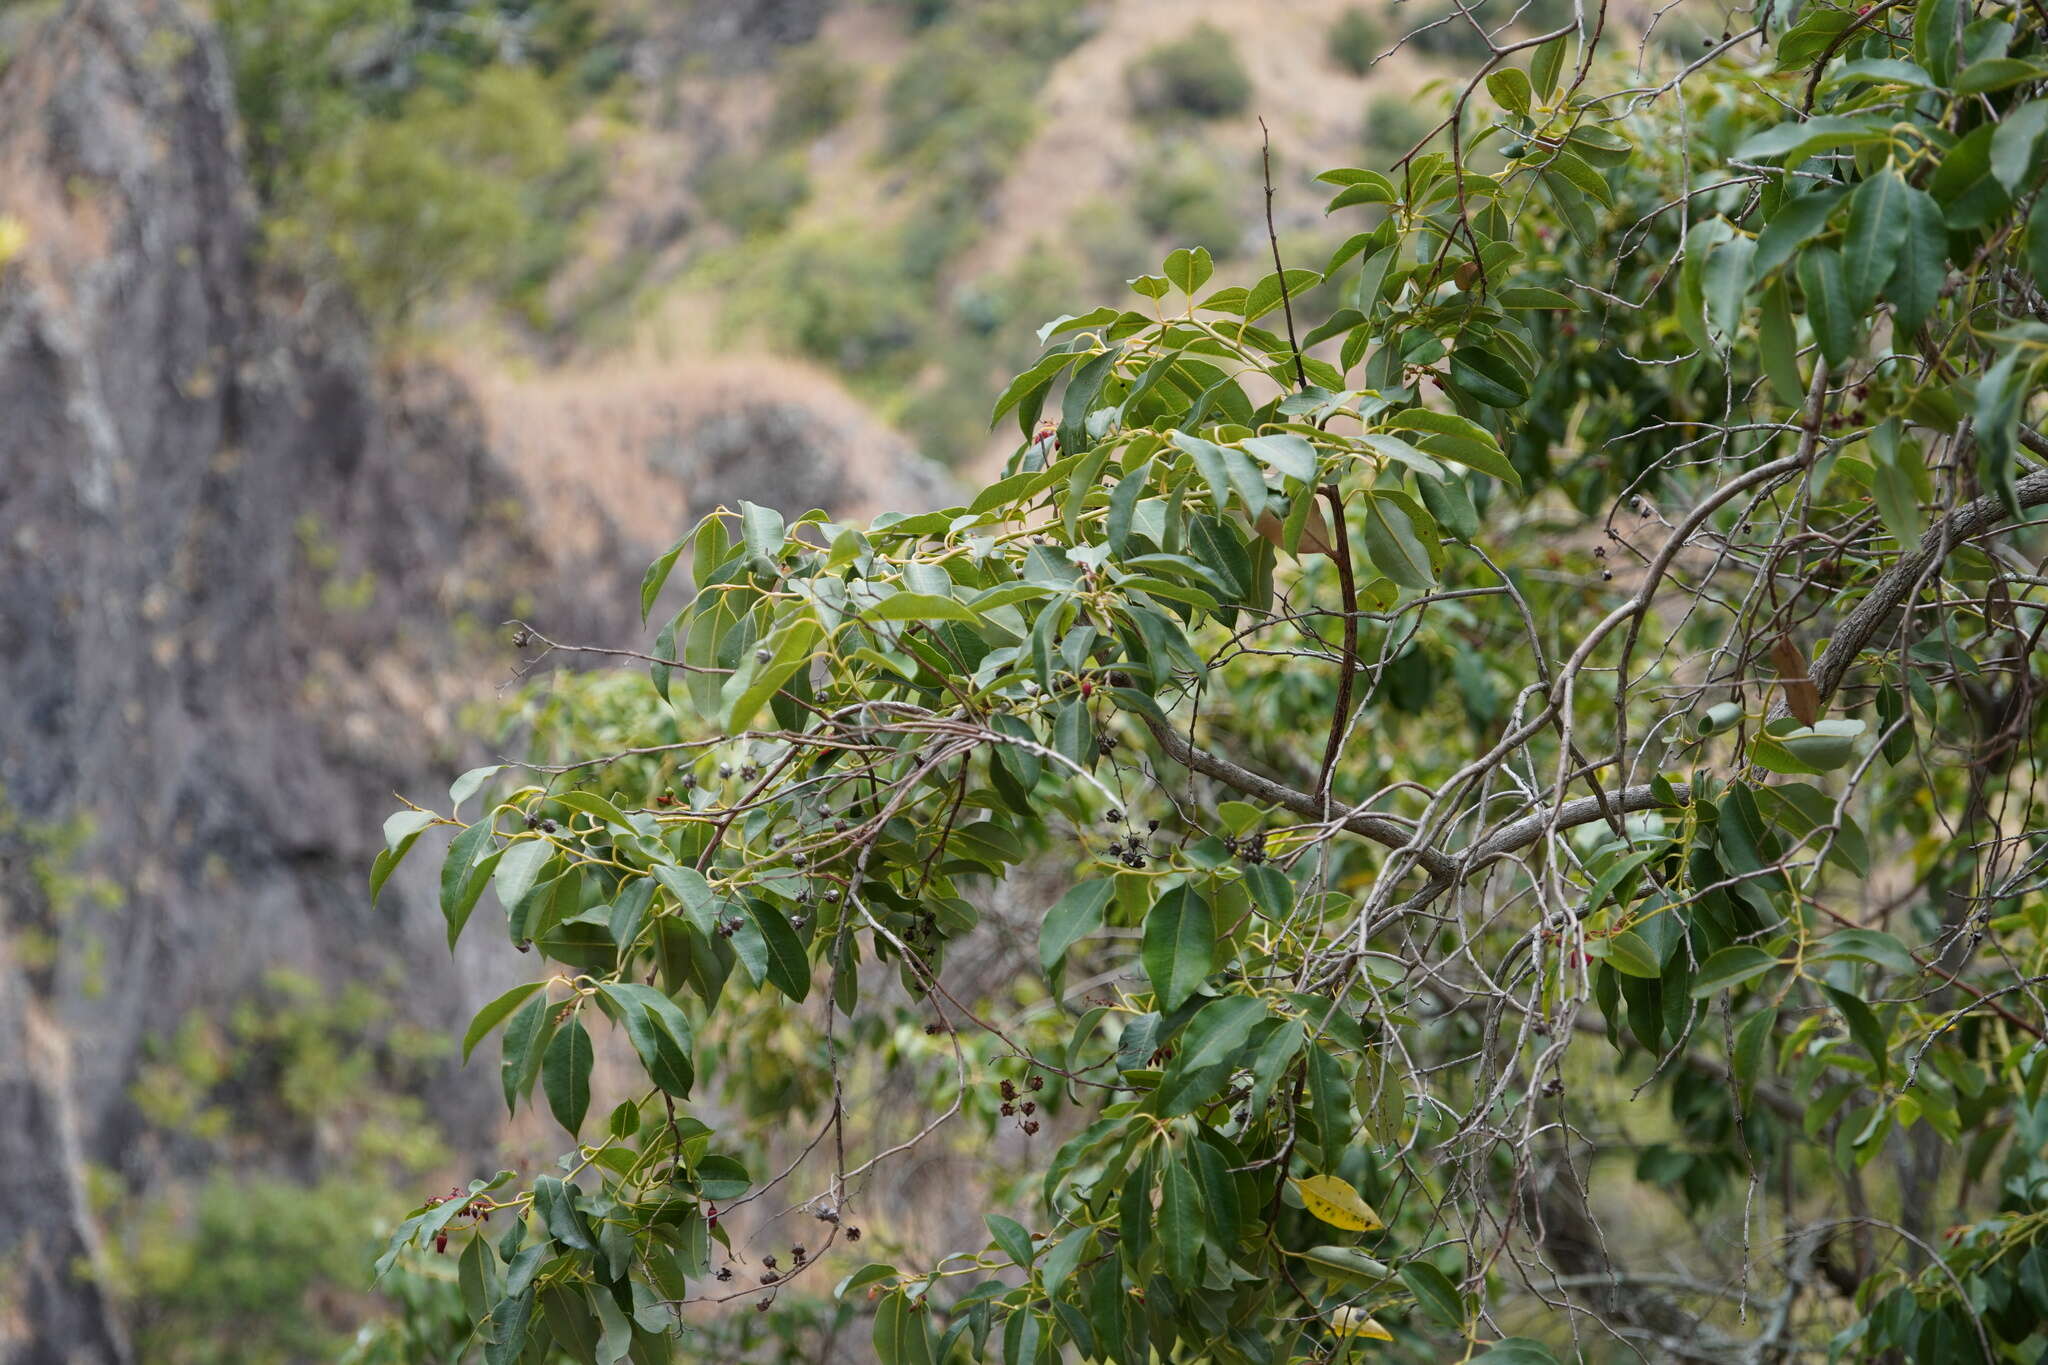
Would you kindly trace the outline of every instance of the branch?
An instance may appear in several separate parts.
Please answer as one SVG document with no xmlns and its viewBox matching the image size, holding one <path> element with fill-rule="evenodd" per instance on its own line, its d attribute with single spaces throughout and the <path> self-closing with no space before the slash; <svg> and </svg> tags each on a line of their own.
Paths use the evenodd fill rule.
<svg viewBox="0 0 2048 1365">
<path fill-rule="evenodd" d="M 1824 707 L 1838 688 L 1853 662 L 1886 617 L 1911 593 L 1938 559 L 1944 557 L 1951 549 L 1997 526 L 2009 516 L 2002 499 L 1991 493 L 1954 510 L 1927 530 L 1916 550 L 1903 556 L 1877 582 L 1842 622 L 1809 672 Z M 2022 508 L 2048 503 L 2048 472 L 2037 472 L 2021 478 L 2015 486 L 2016 501 Z M 1782 700 L 1773 709 L 1782 709 Z"/>
<path fill-rule="evenodd" d="M 1222 782 L 1245 795 L 1283 807 L 1312 820 L 1327 820 L 1326 804 L 1314 796 L 1245 769 L 1234 762 L 1196 747 L 1172 727 L 1149 716 L 1142 716 L 1148 728 L 1170 759 Z M 1392 819 L 1358 812 L 1342 819 L 1341 827 L 1393 849 L 1411 851 L 1434 880 L 1456 879 L 1459 865 L 1440 851 L 1425 847 L 1411 848 L 1412 832 Z"/>
<path fill-rule="evenodd" d="M 1299 388 L 1305 393 L 1310 387 L 1296 334 L 1291 308 L 1291 299 L 1279 248 L 1273 215 L 1274 189 L 1271 176 L 1270 155 L 1270 135 L 1262 117 L 1259 121 L 1262 132 L 1262 159 L 1266 224 L 1278 281 L 1295 373 Z"/>
</svg>

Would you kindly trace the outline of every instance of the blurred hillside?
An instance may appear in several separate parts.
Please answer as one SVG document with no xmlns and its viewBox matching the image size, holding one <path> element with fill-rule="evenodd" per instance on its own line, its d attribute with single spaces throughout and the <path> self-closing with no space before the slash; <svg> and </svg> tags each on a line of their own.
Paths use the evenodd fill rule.
<svg viewBox="0 0 2048 1365">
<path fill-rule="evenodd" d="M 561 638 L 630 646 L 634 589 L 645 561 L 721 500 L 857 511 L 942 502 L 948 470 L 998 458 L 1017 438 L 985 429 L 992 395 L 1034 355 L 1037 324 L 1117 296 L 1171 246 L 1203 244 L 1222 260 L 1263 254 L 1260 117 L 1269 129 L 1281 249 L 1311 263 L 1331 245 L 1309 177 L 1323 166 L 1390 162 L 1434 126 L 1434 64 L 1474 43 L 1423 5 L 1360 9 L 1341 0 L 840 0 L 489 0 L 13 0 L 0 8 L 0 645 L 0 1360 L 10 1362 L 414 1360 L 452 1285 L 362 1286 L 379 1222 L 498 1149 L 489 1067 L 459 1068 L 449 1040 L 522 963 L 474 941 L 449 965 L 430 863 L 410 864 L 372 907 L 364 885 L 391 792 L 424 791 L 508 745 L 509 616 Z M 338 1173 L 374 1174 L 392 1193 L 382 1209 L 332 1199 Z M 771 1335 L 716 1358 L 781 1351 Z"/>
</svg>

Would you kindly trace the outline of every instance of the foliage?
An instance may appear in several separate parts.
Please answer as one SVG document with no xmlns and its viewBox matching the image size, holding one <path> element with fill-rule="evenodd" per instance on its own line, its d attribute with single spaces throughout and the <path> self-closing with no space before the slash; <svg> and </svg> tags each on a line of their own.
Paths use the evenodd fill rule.
<svg viewBox="0 0 2048 1365">
<path fill-rule="evenodd" d="M 334 1358 L 362 1295 L 362 1268 L 403 1208 L 399 1197 L 365 1198 L 365 1192 L 414 1181 L 449 1157 L 422 1101 L 412 1096 L 428 1087 L 433 1062 L 447 1052 L 443 1039 L 392 1023 L 388 999 L 359 983 L 330 994 L 302 976 L 279 972 L 220 1021 L 195 1012 L 141 1067 L 132 1098 L 148 1125 L 145 1147 L 162 1144 L 187 1156 L 204 1149 L 219 1162 L 205 1180 L 155 1179 L 138 1196 L 108 1187 L 102 1195 L 111 1208 L 107 1289 L 123 1307 L 143 1358 L 182 1365 Z M 329 1173 L 312 1183 L 293 1174 L 318 1161 Z"/>
<path fill-rule="evenodd" d="M 1354 75 L 1363 76 L 1371 69 L 1385 43 L 1385 35 L 1378 21 L 1362 7 L 1352 6 L 1341 13 L 1330 29 L 1328 43 L 1330 56 L 1340 67 Z"/>
<path fill-rule="evenodd" d="M 1383 94 L 1374 97 L 1368 105 L 1363 123 L 1362 142 L 1367 160 L 1381 164 L 1390 163 L 1410 152 L 1442 122 L 1441 113 L 1433 116 L 1426 102 L 1411 96 Z"/>
<path fill-rule="evenodd" d="M 1247 108 L 1252 92 L 1251 81 L 1228 34 L 1204 22 L 1190 29 L 1183 37 L 1155 47 L 1131 63 L 1125 76 L 1135 110 L 1145 117 L 1185 116 L 1200 119 L 1216 119 L 1240 113 Z"/>
<path fill-rule="evenodd" d="M 791 55 L 780 63 L 776 78 L 776 96 L 769 123 L 769 138 L 774 143 L 813 141 L 838 126 L 852 110 L 860 92 L 860 73 L 816 46 Z"/>
<path fill-rule="evenodd" d="M 608 85 L 618 70 L 617 42 L 598 32 L 595 12 L 581 0 L 508 0 L 502 4 L 414 0 L 225 0 L 215 9 L 229 52 L 253 178 L 267 205 L 275 248 L 298 270 L 338 276 L 375 319 L 401 323 L 424 297 L 478 292 L 535 310 L 537 285 L 566 260 L 574 243 L 576 219 L 598 189 L 598 162 L 568 136 L 569 112 L 576 100 Z"/>
<path fill-rule="evenodd" d="M 662 623 L 618 709 L 527 765 L 465 773 L 441 801 L 392 814 L 371 891 L 433 830 L 451 946 L 490 892 L 508 940 L 546 965 L 475 1018 L 464 1050 L 497 1038 L 505 1103 L 541 1105 L 574 1140 L 555 1175 L 479 1182 L 401 1224 L 382 1267 L 447 1237 L 490 1365 L 559 1347 L 578 1360 L 664 1359 L 681 1311 L 823 1286 L 892 1160 L 952 1132 L 1033 1137 L 1027 1219 L 988 1209 L 987 1238 L 945 1255 L 884 1253 L 836 1283 L 887 1364 L 975 1359 L 1415 1360 L 1870 1357 L 1949 1362 L 2038 1356 L 2048 1312 L 2048 911 L 2037 832 L 2042 540 L 2026 513 L 2048 502 L 2037 378 L 2048 359 L 2048 61 L 2031 11 L 1928 0 L 1769 17 L 1697 70 L 1623 70 L 1596 50 L 1604 14 L 1544 45 L 1496 52 L 1457 90 L 1452 146 L 1323 176 L 1352 235 L 1324 262 L 1220 284 L 1206 250 L 1176 250 L 1119 305 L 1047 323 L 1044 354 L 995 403 L 1026 443 L 964 506 L 850 525 L 748 505 L 708 517 L 648 570 L 643 614 L 686 572 L 695 595 Z M 734 1283 L 728 1219 L 752 1201 L 811 1230 L 808 1254 Z M 803 1134 L 794 1160 L 762 1162 L 746 1115 L 715 1125 L 714 1085 Z M 1056 880 L 1015 960 L 990 908 L 1037 871 Z M 849 1097 L 881 1075 L 908 1140 L 874 1141 Z M 639 1076 L 615 1109 L 592 1102 L 600 1049 Z"/>
<path fill-rule="evenodd" d="M 1207 246 L 1218 260 L 1233 256 L 1245 231 L 1246 210 L 1252 201 L 1252 186 L 1217 156 L 1194 141 L 1173 143 L 1142 161 L 1131 189 L 1132 206 L 1141 225 L 1153 236 Z"/>
<path fill-rule="evenodd" d="M 713 159 L 698 172 L 694 183 L 706 212 L 715 220 L 740 235 L 776 231 L 785 226 L 794 210 L 808 197 L 810 189 L 802 155 L 795 152 L 773 155 L 733 152 Z"/>
</svg>

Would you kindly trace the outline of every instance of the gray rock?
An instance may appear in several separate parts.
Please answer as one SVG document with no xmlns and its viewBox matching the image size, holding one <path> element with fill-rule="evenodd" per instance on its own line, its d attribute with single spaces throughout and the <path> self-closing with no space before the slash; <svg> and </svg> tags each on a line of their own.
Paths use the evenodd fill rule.
<svg viewBox="0 0 2048 1365">
<path fill-rule="evenodd" d="M 487 673 L 447 640 L 452 617 L 502 621 L 519 595 L 623 637 L 634 597 L 625 581 L 557 561 L 502 509 L 510 487 L 460 386 L 430 371 L 381 378 L 363 329 L 345 311 L 279 290 L 260 276 L 223 60 L 214 38 L 166 0 L 77 0 L 56 14 L 0 78 L 0 183 L 31 244 L 0 276 L 0 1209 L 0 1359 L 15 1365 L 125 1361 L 131 1354 L 91 1271 L 100 1254 L 83 1190 L 87 1162 L 141 1186 L 162 1174 L 145 1163 L 130 1087 L 143 1048 L 197 1010 L 219 1010 L 280 965 L 335 983 L 404 967 L 416 984 L 403 1007 L 448 1037 L 491 983 L 458 971 L 443 946 L 428 850 L 373 910 L 364 881 L 394 789 L 430 796 L 470 758 L 434 680 Z M 34 869 L 52 830 L 82 833 L 75 867 L 115 891 L 118 904 L 54 894 Z M 481 1077 L 450 1068 L 436 1083 L 458 1140 L 481 1145 L 496 1110 Z M 591 548 L 596 562 L 641 563 L 608 544 Z M 621 604 L 610 616 L 580 607 L 588 599 Z M 335 585 L 367 588 L 337 606 Z"/>
</svg>

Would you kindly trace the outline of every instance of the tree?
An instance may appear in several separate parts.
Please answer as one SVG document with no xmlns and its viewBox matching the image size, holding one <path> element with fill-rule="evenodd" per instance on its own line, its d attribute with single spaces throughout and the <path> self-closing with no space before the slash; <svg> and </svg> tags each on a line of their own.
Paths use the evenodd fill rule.
<svg viewBox="0 0 2048 1365">
<path fill-rule="evenodd" d="M 644 614 L 687 554 L 695 596 L 659 629 L 630 719 L 593 752 L 460 778 L 446 808 L 394 814 L 372 891 L 429 828 L 454 829 L 440 879 L 452 943 L 489 887 L 543 972 L 478 1015 L 465 1047 L 501 1031 L 508 1105 L 534 1089 L 577 1142 L 558 1177 L 479 1184 L 408 1219 L 390 1249 L 448 1247 L 487 1358 L 660 1359 L 682 1305 L 770 1296 L 850 1238 L 880 1151 L 852 1144 L 843 1078 L 879 1047 L 873 1016 L 920 1018 L 951 1065 L 913 1142 L 971 1114 L 1059 1139 L 1031 1174 L 1032 1226 L 991 1215 L 987 1244 L 929 1264 L 869 1264 L 835 1290 L 870 1305 L 881 1360 L 1667 1359 L 2021 1360 L 2048 1321 L 2048 914 L 2036 820 L 2043 585 L 2031 509 L 2048 501 L 2048 445 L 2032 424 L 2048 330 L 2042 31 L 2034 10 L 1925 0 L 1767 16 L 1671 66 L 1628 71 L 1598 50 L 1607 15 L 1526 39 L 1493 38 L 1436 136 L 1388 168 L 1331 170 L 1331 210 L 1361 224 L 1326 263 L 1215 288 L 1205 252 L 1176 251 L 1119 306 L 1048 323 L 1045 354 L 995 403 L 1028 437 L 1012 470 L 961 507 L 851 526 L 751 505 L 707 518 L 647 571 Z M 781 997 L 817 1055 L 804 1160 L 767 1176 L 693 1114 L 704 1037 Z M 1034 932 L 1044 1009 L 954 989 L 990 886 L 1029 865 L 1062 874 Z M 738 1283 L 713 1272 L 722 1214 L 766 1196 L 815 1220 L 812 1252 Z M 601 1120 L 588 1111 L 594 1053 L 613 1044 L 644 1071 L 644 1090 Z M 1303 294 L 1329 280 L 1342 306 L 1310 319 Z"/>
</svg>

